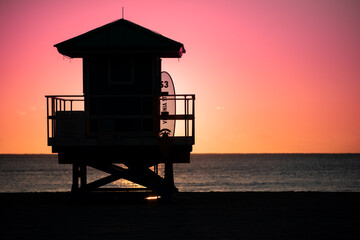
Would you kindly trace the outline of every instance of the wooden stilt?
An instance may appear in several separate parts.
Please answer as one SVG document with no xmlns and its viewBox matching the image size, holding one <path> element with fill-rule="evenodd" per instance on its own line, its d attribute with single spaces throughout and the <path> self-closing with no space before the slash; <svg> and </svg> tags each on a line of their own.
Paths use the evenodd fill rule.
<svg viewBox="0 0 360 240">
<path fill-rule="evenodd" d="M 86 187 L 87 183 L 87 177 L 86 164 L 80 163 L 74 163 L 73 166 L 73 175 L 72 192 L 73 192 L 77 191 Z"/>
<path fill-rule="evenodd" d="M 158 174 L 158 164 L 154 165 L 154 173 L 157 174 Z"/>
<path fill-rule="evenodd" d="M 167 161 L 165 164 L 165 176 L 164 180 L 165 184 L 165 188 L 163 192 L 161 194 L 164 201 L 171 201 L 173 197 L 174 193 L 178 192 L 178 190 L 175 186 L 174 181 L 173 166 L 173 162 Z"/>
<path fill-rule="evenodd" d="M 86 164 L 80 164 L 79 168 L 80 174 L 80 188 L 85 188 L 85 187 L 87 183 L 87 173 Z"/>
<path fill-rule="evenodd" d="M 74 192 L 78 191 L 79 187 L 79 180 L 78 182 L 79 176 L 79 165 L 77 163 L 73 163 L 73 177 L 72 190 L 70 191 Z"/>
<path fill-rule="evenodd" d="M 174 182 L 173 167 L 173 163 L 171 162 L 166 162 L 165 165 L 165 181 L 166 185 L 170 188 L 175 187 Z"/>
</svg>

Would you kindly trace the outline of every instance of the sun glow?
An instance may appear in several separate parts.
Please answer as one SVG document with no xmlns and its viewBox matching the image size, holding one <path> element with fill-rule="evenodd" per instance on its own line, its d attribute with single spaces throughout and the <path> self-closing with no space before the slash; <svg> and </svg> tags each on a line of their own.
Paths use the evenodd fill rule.
<svg viewBox="0 0 360 240">
<path fill-rule="evenodd" d="M 144 199 L 148 200 L 157 200 L 161 198 L 161 196 L 149 196 Z"/>
<path fill-rule="evenodd" d="M 187 11 L 178 11 L 178 1 L 153 0 L 115 1 L 93 1 L 76 0 L 72 1 L 1 1 L 0 6 L 0 51 L 4 57 L 0 59 L 0 153 L 51 153 L 46 141 L 46 106 L 45 95 L 83 94 L 82 75 L 82 63 L 80 59 L 64 59 L 52 45 L 121 18 L 121 9 L 125 2 L 127 19 L 184 44 L 186 52 L 181 59 L 163 59 L 162 70 L 169 72 L 173 79 L 177 93 L 196 94 L 195 153 L 321 152 L 352 153 L 360 152 L 360 81 L 360 70 L 358 66 L 360 34 L 360 5 L 358 1 L 333 0 L 330 5 L 326 0 L 308 1 L 232 1 L 210 0 L 205 2 L 197 0 L 182 2 L 181 7 Z M 179 135 L 183 130 L 183 126 L 179 124 Z"/>
</svg>

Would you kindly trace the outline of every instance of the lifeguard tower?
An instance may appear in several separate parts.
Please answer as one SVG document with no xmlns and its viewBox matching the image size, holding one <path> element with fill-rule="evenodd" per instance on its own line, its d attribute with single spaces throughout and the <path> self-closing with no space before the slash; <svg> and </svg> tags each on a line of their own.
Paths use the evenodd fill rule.
<svg viewBox="0 0 360 240">
<path fill-rule="evenodd" d="M 48 143 L 54 153 L 58 153 L 59 164 L 73 164 L 72 192 L 80 193 L 85 192 L 101 191 L 106 185 L 122 178 L 142 186 L 159 196 L 168 197 L 177 190 L 174 184 L 173 163 L 189 163 L 195 132 L 195 95 L 187 94 L 175 94 L 171 76 L 161 70 L 161 58 L 181 58 L 185 50 L 184 45 L 127 20 L 121 19 L 55 45 L 58 51 L 66 57 L 83 59 L 83 95 L 47 95 L 47 127 Z M 109 174 L 109 176 L 87 183 L 87 170 L 88 166 Z M 158 164 L 163 164 L 165 174 L 159 174 Z M 113 188 L 113 191 L 125 190 Z"/>
</svg>

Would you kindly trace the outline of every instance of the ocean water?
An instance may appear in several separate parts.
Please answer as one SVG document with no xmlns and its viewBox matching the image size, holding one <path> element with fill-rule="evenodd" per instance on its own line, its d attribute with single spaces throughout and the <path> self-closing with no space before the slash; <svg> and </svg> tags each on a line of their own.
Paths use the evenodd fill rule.
<svg viewBox="0 0 360 240">
<path fill-rule="evenodd" d="M 360 192 L 360 154 L 192 154 L 190 164 L 174 164 L 175 184 L 180 191 L 189 192 L 230 191 L 311 191 L 334 192 Z M 57 192 L 70 191 L 72 179 L 71 165 L 60 165 L 57 161 L 57 155 L 0 155 L 0 192 Z M 108 175 L 88 167 L 88 182 Z M 108 185 L 108 187 L 137 187 L 139 186 L 124 180 L 120 180 Z M 160 164 L 159 171 L 163 175 L 164 166 Z"/>
</svg>

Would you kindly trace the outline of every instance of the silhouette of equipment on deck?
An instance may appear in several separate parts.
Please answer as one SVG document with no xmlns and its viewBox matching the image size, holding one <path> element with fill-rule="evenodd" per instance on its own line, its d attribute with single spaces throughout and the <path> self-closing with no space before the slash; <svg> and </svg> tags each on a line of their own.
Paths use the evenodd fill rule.
<svg viewBox="0 0 360 240">
<path fill-rule="evenodd" d="M 171 78 L 169 74 L 161 71 L 161 58 L 180 58 L 185 52 L 184 45 L 124 19 L 121 19 L 55 45 L 60 53 L 71 58 L 83 58 L 83 95 L 47 95 L 47 125 L 48 143 L 54 153 L 58 153 L 59 164 L 73 164 L 73 172 L 72 193 L 82 193 L 104 191 L 104 186 L 120 179 L 125 179 L 144 186 L 147 191 L 167 199 L 177 190 L 174 184 L 173 163 L 189 163 L 195 135 L 195 94 L 176 94 L 173 86 L 169 89 Z M 88 166 L 109 174 L 109 176 L 87 183 L 87 170 Z M 161 177 L 157 169 L 160 163 L 165 163 L 165 176 Z M 112 191 L 128 190 L 112 188 Z M 175 121 L 177 129 L 175 136 Z"/>
</svg>

